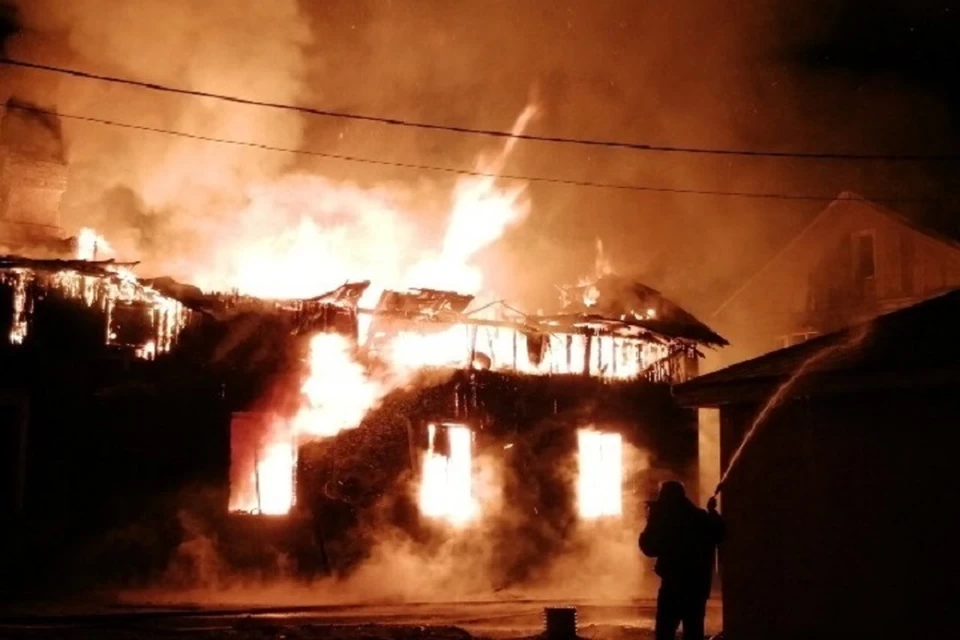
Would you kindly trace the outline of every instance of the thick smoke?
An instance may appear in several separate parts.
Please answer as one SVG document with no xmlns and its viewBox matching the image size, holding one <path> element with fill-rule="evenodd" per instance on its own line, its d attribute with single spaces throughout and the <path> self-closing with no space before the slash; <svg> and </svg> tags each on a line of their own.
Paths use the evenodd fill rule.
<svg viewBox="0 0 960 640">
<path fill-rule="evenodd" d="M 210 2 L 151 0 L 129 4 L 110 0 L 43 0 L 20 3 L 23 32 L 8 44 L 12 56 L 63 63 L 98 72 L 225 94 L 252 95 L 277 102 L 296 103 L 302 94 L 306 70 L 304 48 L 312 37 L 295 0 L 263 2 L 218 0 Z M 236 215 L 250 199 L 250 188 L 278 177 L 290 162 L 290 155 L 247 152 L 240 148 L 154 134 L 132 135 L 129 131 L 65 120 L 67 139 L 79 141 L 71 156 L 71 184 L 64 218 L 69 226 L 97 226 L 105 235 L 116 235 L 117 250 L 159 269 L 196 259 L 225 232 L 228 223 L 242 227 L 246 221 Z M 55 107 L 64 113 L 91 114 L 107 119 L 198 134 L 297 148 L 302 141 L 302 119 L 276 111 L 232 107 L 216 101 L 173 97 L 147 91 L 24 73 L 12 79 L 27 92 L 57 96 Z M 190 276 L 182 270 L 171 275 Z"/>
<path fill-rule="evenodd" d="M 34 0 L 19 3 L 24 32 L 8 44 L 13 55 L 192 88 L 325 108 L 459 125 L 506 129 L 530 98 L 531 86 L 542 111 L 532 132 L 705 148 L 919 152 L 950 149 L 957 133 L 936 82 L 909 79 L 910 73 L 883 58 L 896 41 L 875 42 L 894 25 L 914 24 L 917 34 L 900 43 L 918 54 L 903 64 L 936 68 L 952 50 L 943 36 L 951 15 L 920 5 L 753 0 L 735 12 L 726 7 L 613 1 L 598 8 L 571 1 L 557 3 L 547 12 L 534 3 L 467 2 L 445 5 L 371 1 L 293 2 L 141 2 Z M 243 227 L 252 189 L 291 169 L 365 187 L 389 187 L 414 204 L 402 207 L 403 219 L 427 247 L 437 246 L 453 180 L 440 174 L 257 151 L 68 122 L 73 173 L 64 216 L 71 224 L 100 226 L 147 269 L 189 279 L 226 226 Z M 614 258 L 649 283 L 704 316 L 807 221 L 822 205 L 606 190 L 532 184 L 529 222 L 507 233 L 500 250 L 485 257 L 493 286 L 509 297 L 540 305 L 539 293 L 577 276 L 591 257 L 593 237 L 600 235 Z M 480 137 L 413 130 L 328 118 L 310 117 L 23 72 L 14 78 L 37 94 L 57 96 L 56 107 L 151 126 L 385 160 L 467 168 L 490 141 Z M 949 177 L 931 174 L 929 165 L 846 164 L 644 153 L 526 142 L 518 146 L 505 172 L 701 190 L 800 192 L 831 196 L 848 188 L 868 195 L 939 196 Z M 851 44 L 866 34 L 879 58 Z"/>
<path fill-rule="evenodd" d="M 49 115 L 48 110 L 42 107 L 22 100 L 14 96 L 7 100 L 0 140 L 4 144 L 9 145 L 40 159 L 61 162 L 65 159 L 66 151 L 61 122 L 55 116 Z"/>
<path fill-rule="evenodd" d="M 397 277 L 433 253 L 432 270 L 450 272 L 463 246 L 448 247 L 453 240 L 474 252 L 524 216 L 525 204 L 516 201 L 524 185 L 499 185 L 427 180 L 416 183 L 384 176 L 346 176 L 325 167 L 293 167 L 296 155 L 114 128 L 66 119 L 68 139 L 78 141 L 71 156 L 71 184 L 63 215 L 67 227 L 92 226 L 109 238 L 120 256 L 141 260 L 142 275 L 169 275 L 211 289 L 243 288 L 245 292 L 266 296 L 312 296 L 350 279 L 372 279 L 382 286 L 413 284 L 455 286 L 446 282 L 400 283 Z M 24 33 L 11 40 L 12 55 L 180 87 L 294 105 L 310 95 L 311 71 L 331 65 L 341 54 L 334 47 L 315 57 L 312 18 L 295 2 L 139 3 L 134 7 L 104 0 L 78 3 L 44 0 L 20 7 Z M 305 119 L 294 113 L 232 104 L 21 71 L 11 74 L 28 93 L 57 92 L 56 108 L 65 114 L 90 114 L 115 121 L 296 150 L 314 142 L 303 138 Z M 499 155 L 493 170 L 501 170 L 510 150 L 509 146 Z M 497 222 L 482 229 L 476 221 L 480 217 Z M 443 223 L 450 210 L 452 222 L 443 236 Z M 383 147 L 369 157 L 384 156 Z M 532 111 L 518 125 L 522 130 Z"/>
<path fill-rule="evenodd" d="M 256 571 L 240 571 L 224 557 L 224 543 L 215 525 L 188 509 L 176 514 L 181 540 L 164 571 L 146 587 L 126 590 L 120 596 L 135 601 L 161 604 L 214 603 L 219 605 L 272 606 L 349 603 L 430 602 L 526 598 L 576 599 L 588 594 L 594 599 L 621 600 L 639 595 L 651 596 L 658 584 L 649 564 L 641 560 L 635 539 L 643 517 L 633 510 L 642 500 L 630 490 L 625 495 L 625 519 L 582 521 L 563 533 L 543 517 L 503 500 L 501 488 L 510 482 L 529 483 L 531 478 L 518 475 L 503 465 L 503 456 L 494 451 L 477 456 L 477 495 L 484 517 L 476 524 L 463 529 L 440 527 L 429 540 L 391 524 L 389 499 L 368 510 L 351 537 L 372 542 L 359 566 L 333 576 L 306 581 L 299 577 L 294 562 L 277 550 L 269 562 L 261 561 Z M 624 448 L 627 478 L 644 477 L 651 472 L 648 453 L 629 445 Z M 572 487 L 576 485 L 576 458 L 557 461 L 558 478 Z M 514 577 L 504 570 L 504 560 L 526 559 L 532 569 Z M 399 478 L 397 491 L 416 497 L 419 482 L 409 475 Z M 337 555 L 337 544 L 328 542 L 327 553 Z M 342 559 L 331 558 L 335 568 Z"/>
</svg>

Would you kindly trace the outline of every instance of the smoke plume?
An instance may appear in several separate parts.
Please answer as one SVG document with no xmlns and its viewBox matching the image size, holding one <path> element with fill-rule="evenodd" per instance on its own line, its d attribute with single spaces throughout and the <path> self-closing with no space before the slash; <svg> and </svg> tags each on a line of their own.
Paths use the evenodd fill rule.
<svg viewBox="0 0 960 640">
<path fill-rule="evenodd" d="M 272 2 L 214 0 L 210 2 L 151 0 L 138 2 L 43 0 L 20 4 L 23 33 L 9 42 L 10 55 L 27 59 L 38 58 L 108 74 L 227 94 L 250 94 L 278 102 L 296 103 L 302 94 L 306 65 L 303 49 L 312 36 L 295 0 Z M 157 134 L 131 136 L 129 131 L 66 119 L 63 125 L 68 139 L 80 141 L 80 148 L 71 153 L 71 186 L 66 213 L 67 224 L 97 226 L 104 235 L 116 234 L 118 251 L 144 259 L 156 268 L 198 257 L 200 246 L 212 246 L 227 224 L 243 225 L 244 220 L 234 213 L 250 200 L 250 187 L 276 178 L 289 165 L 290 155 L 249 153 L 237 148 Z M 67 114 L 94 114 L 105 119 L 198 134 L 297 148 L 302 140 L 302 119 L 270 110 L 231 107 L 213 100 L 181 99 L 147 91 L 22 73 L 12 79 L 27 92 L 56 96 L 56 109 Z"/>
<path fill-rule="evenodd" d="M 507 129 L 534 89 L 541 112 L 531 132 L 693 147 L 796 151 L 931 152 L 950 148 L 957 139 L 951 97 L 942 92 L 954 39 L 943 37 L 954 17 L 920 4 L 754 0 L 734 13 L 726 7 L 612 1 L 601 9 L 566 0 L 546 12 L 534 4 L 498 1 L 434 5 L 356 0 L 319 3 L 190 1 L 34 0 L 19 2 L 21 32 L 6 43 L 11 55 L 188 88 L 343 111 L 462 126 Z M 216 281 L 201 269 L 223 233 L 267 234 L 257 216 L 248 224 L 254 188 L 270 189 L 277 177 L 289 172 L 323 176 L 328 184 L 381 189 L 405 202 L 391 228 L 408 225 L 425 248 L 440 244 L 453 181 L 445 174 L 253 150 L 69 121 L 71 186 L 64 205 L 64 219 L 74 226 L 96 226 L 149 272 Z M 798 203 L 531 184 L 528 222 L 506 231 L 499 250 L 480 257 L 492 286 L 507 296 L 542 304 L 537 297 L 553 283 L 573 281 L 592 257 L 592 238 L 600 236 L 614 260 L 696 313 L 708 314 L 738 282 L 760 265 L 821 207 L 822 203 Z M 186 132 L 396 162 L 468 168 L 490 142 L 482 137 L 417 130 L 238 106 L 23 71 L 12 75 L 25 98 L 45 105 L 55 95 L 57 109 Z M 942 196 L 951 176 L 928 166 L 794 161 L 647 153 L 528 142 L 518 144 L 504 172 L 680 189 L 835 194 L 848 189 L 871 195 Z M 915 25 L 911 41 L 879 40 L 896 25 Z M 894 44 L 916 52 L 893 63 Z M 869 52 L 853 45 L 865 38 L 875 45 Z"/>
</svg>

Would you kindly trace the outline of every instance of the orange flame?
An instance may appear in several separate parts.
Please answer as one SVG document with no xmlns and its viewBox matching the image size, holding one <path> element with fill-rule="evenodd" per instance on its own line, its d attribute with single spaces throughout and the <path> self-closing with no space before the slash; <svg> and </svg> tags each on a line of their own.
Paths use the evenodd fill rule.
<svg viewBox="0 0 960 640">
<path fill-rule="evenodd" d="M 419 333 L 406 331 L 400 332 L 393 336 L 386 347 L 384 355 L 392 369 L 398 373 L 407 373 L 423 367 L 438 367 L 447 366 L 464 367 L 469 356 L 469 327 L 465 325 L 455 325 L 435 333 Z"/>
<path fill-rule="evenodd" d="M 301 408 L 293 420 L 293 430 L 296 437 L 302 439 L 333 436 L 343 430 L 357 427 L 367 413 L 382 396 L 383 390 L 379 384 L 368 378 L 363 366 L 351 356 L 352 346 L 346 338 L 338 334 L 320 333 L 310 339 L 309 374 L 302 387 L 303 401 Z"/>
<path fill-rule="evenodd" d="M 288 440 L 279 439 L 263 447 L 263 457 L 258 460 L 256 475 L 258 506 L 250 511 L 266 515 L 286 515 L 295 503 L 294 478 L 293 474 L 296 466 L 296 449 L 293 443 Z"/>
<path fill-rule="evenodd" d="M 103 236 L 99 235 L 94 229 L 88 228 L 82 228 L 77 237 L 77 244 L 76 259 L 91 261 L 103 257 L 99 254 L 102 252 L 105 256 L 109 256 L 113 254 L 113 249 Z"/>
<path fill-rule="evenodd" d="M 490 175 L 464 177 L 458 181 L 453 193 L 453 205 L 442 247 L 438 255 L 419 261 L 408 274 L 406 280 L 410 286 L 448 290 L 471 294 L 478 293 L 482 284 L 482 272 L 469 261 L 483 249 L 499 239 L 509 227 L 521 222 L 529 212 L 529 202 L 523 198 L 525 188 L 523 184 L 504 189 L 498 188 L 496 175 L 501 172 L 518 139 L 511 136 L 497 156 L 490 162 L 478 162 L 478 170 Z M 527 106 L 515 122 L 511 131 L 513 136 L 521 134 L 536 113 L 536 107 Z"/>
</svg>

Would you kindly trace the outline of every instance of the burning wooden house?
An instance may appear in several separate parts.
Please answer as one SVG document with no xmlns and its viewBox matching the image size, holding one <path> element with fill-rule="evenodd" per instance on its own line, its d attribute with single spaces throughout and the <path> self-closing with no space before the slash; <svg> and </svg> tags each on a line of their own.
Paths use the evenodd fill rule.
<svg viewBox="0 0 960 640">
<path fill-rule="evenodd" d="M 357 323 L 333 333 L 317 333 L 312 336 L 300 396 L 281 410 L 236 414 L 231 439 L 231 512 L 256 516 L 294 515 L 320 525 L 319 538 L 338 535 L 391 492 L 418 521 L 462 531 L 499 518 L 505 504 L 525 504 L 552 528 L 567 529 L 575 521 L 614 520 L 630 530 L 642 516 L 638 508 L 646 494 L 663 474 L 691 476 L 696 460 L 696 420 L 693 412 L 677 408 L 670 396 L 670 386 L 694 376 L 701 347 L 723 346 L 724 340 L 651 289 L 611 278 L 597 284 L 607 293 L 621 288 L 637 298 L 595 306 L 567 305 L 560 314 L 525 315 L 499 302 L 471 310 L 472 296 L 426 289 L 383 291 L 370 309 L 357 304 L 366 295 L 356 284 L 323 298 Z M 642 312 L 630 308 L 642 301 Z"/>
<path fill-rule="evenodd" d="M 485 172 L 457 180 L 442 245 L 397 258 L 396 274 L 374 269 L 391 287 L 353 281 L 318 297 L 309 295 L 379 261 L 356 258 L 352 242 L 317 244 L 293 229 L 295 260 L 271 249 L 258 266 L 271 274 L 252 283 L 238 273 L 249 248 L 261 240 L 252 236 L 225 249 L 237 266 L 213 277 L 220 284 L 263 295 L 211 294 L 166 278 L 137 279 L 125 265 L 109 262 L 110 247 L 94 232 L 85 232 L 68 246 L 10 246 L 0 265 L 0 318 L 8 318 L 7 344 L 0 344 L 0 398 L 13 398 L 17 419 L 0 427 L 21 434 L 11 468 L 26 469 L 11 481 L 25 515 L 45 524 L 79 519 L 102 530 L 129 521 L 180 486 L 216 486 L 207 515 L 222 527 L 289 533 L 300 547 L 285 550 L 300 562 L 322 556 L 322 570 L 346 569 L 368 544 L 360 524 L 379 517 L 421 541 L 483 532 L 507 541 L 526 540 L 526 548 L 504 543 L 508 573 L 528 568 L 531 551 L 545 560 L 583 525 L 632 527 L 648 488 L 660 473 L 692 475 L 698 445 L 695 413 L 674 403 L 670 386 L 695 374 L 702 347 L 724 346 L 724 340 L 652 289 L 610 276 L 606 264 L 589 284 L 564 290 L 567 302 L 550 314 L 520 312 L 502 303 L 472 306 L 485 278 L 473 258 L 529 213 L 523 184 L 499 184 L 495 178 L 514 145 L 508 142 L 494 158 L 478 159 Z M 353 188 L 311 182 L 265 189 L 264 211 L 304 206 L 296 215 L 316 226 L 310 214 L 350 219 L 365 211 L 405 219 L 395 204 Z M 531 105 L 517 118 L 513 131 L 520 133 L 535 111 Z M 326 188 L 334 195 L 316 211 L 310 209 Z M 371 230 L 361 227 L 355 242 L 364 246 Z M 157 522 L 175 521 L 173 506 Z"/>
<path fill-rule="evenodd" d="M 281 530 L 307 532 L 324 549 L 321 570 L 349 566 L 352 555 L 343 546 L 367 544 L 354 534 L 359 522 L 387 502 L 394 505 L 394 524 L 410 530 L 468 532 L 493 527 L 497 536 L 541 536 L 541 554 L 587 522 L 612 522 L 626 530 L 636 526 L 643 498 L 663 474 L 693 477 L 698 453 L 695 412 L 675 405 L 670 386 L 694 376 L 701 348 L 723 346 L 724 340 L 650 288 L 607 277 L 552 314 L 524 314 L 500 302 L 471 309 L 473 296 L 430 289 L 374 291 L 368 282 L 349 283 L 323 295 L 301 300 L 266 300 L 238 295 L 208 294 L 168 279 L 138 280 L 125 265 L 109 261 L 3 258 L 0 263 L 0 278 L 10 349 L 53 353 L 70 343 L 126 354 L 141 363 L 133 379 L 158 390 L 140 407 L 157 406 L 157 431 L 148 437 L 164 438 L 160 422 L 181 419 L 183 429 L 204 429 L 199 416 L 230 429 L 210 436 L 223 442 L 223 458 L 197 464 L 220 466 L 229 491 L 223 506 L 242 530 L 276 527 L 276 517 L 285 516 Z M 130 371 L 117 364 L 115 375 L 94 364 L 95 379 L 111 378 L 113 385 L 133 384 Z M 181 405 L 161 391 L 191 399 L 195 415 L 186 420 L 164 412 Z M 530 554 L 519 554 L 502 565 L 522 573 Z M 538 514 L 533 521 L 502 517 L 508 508 Z M 299 558 L 317 558 L 317 548 L 310 546 Z M 180 456 L 170 450 L 168 464 L 177 467 Z M 245 360 L 244 349 L 260 355 Z M 64 341 L 71 331 L 83 337 Z"/>
</svg>

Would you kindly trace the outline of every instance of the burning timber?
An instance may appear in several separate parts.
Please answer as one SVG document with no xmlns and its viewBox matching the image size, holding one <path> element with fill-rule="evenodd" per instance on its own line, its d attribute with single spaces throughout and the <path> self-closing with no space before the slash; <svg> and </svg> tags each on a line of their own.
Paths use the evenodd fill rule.
<svg viewBox="0 0 960 640">
<path fill-rule="evenodd" d="M 119 263 L 112 260 L 105 261 L 52 259 L 42 260 L 13 256 L 0 256 L 0 284 L 9 291 L 12 307 L 8 316 L 10 324 L 8 334 L 11 344 L 23 344 L 31 334 L 30 330 L 47 301 L 57 299 L 79 303 L 102 317 L 104 344 L 132 349 L 138 357 L 150 359 L 171 349 L 187 320 L 187 310 L 176 300 L 166 297 L 138 280 L 130 270 L 137 263 Z"/>
<path fill-rule="evenodd" d="M 699 356 L 698 345 L 721 346 L 726 342 L 687 314 L 678 318 L 678 307 L 670 308 L 672 318 L 665 321 L 647 301 L 640 312 L 621 308 L 612 316 L 584 309 L 548 316 L 522 314 L 501 303 L 467 312 L 472 296 L 427 289 L 384 291 L 374 309 L 359 308 L 359 302 L 371 283 L 351 283 L 311 299 L 272 301 L 236 295 L 208 294 L 168 279 L 140 280 L 130 270 L 135 263 L 77 260 L 39 260 L 14 256 L 0 256 L 0 283 L 11 291 L 9 342 L 20 345 L 27 338 L 36 303 L 52 296 L 77 301 L 103 314 L 105 344 L 131 347 L 143 358 L 170 351 L 191 313 L 198 312 L 221 320 L 244 311 L 285 315 L 294 323 L 296 332 L 331 331 L 347 334 L 358 342 L 367 358 L 393 357 L 412 367 L 427 366 L 505 370 L 528 374 L 577 374 L 619 379 L 643 378 L 659 381 L 681 381 L 690 376 L 686 367 Z M 656 293 L 657 307 L 671 304 Z"/>
</svg>

